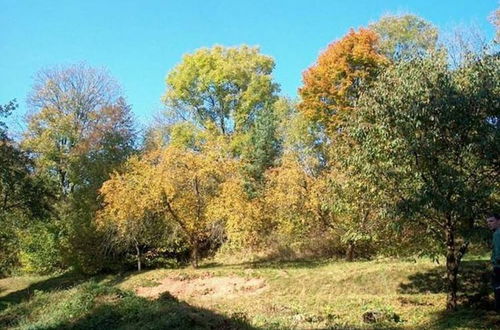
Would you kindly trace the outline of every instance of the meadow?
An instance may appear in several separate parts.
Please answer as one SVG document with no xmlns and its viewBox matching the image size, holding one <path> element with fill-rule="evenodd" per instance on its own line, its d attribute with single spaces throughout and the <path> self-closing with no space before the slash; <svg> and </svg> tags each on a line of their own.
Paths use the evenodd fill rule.
<svg viewBox="0 0 500 330">
<path fill-rule="evenodd" d="M 465 329 L 492 328 L 500 326 L 500 316 L 491 310 L 492 304 L 488 279 L 488 261 L 484 258 L 472 258 L 463 262 L 459 290 L 459 306 L 456 312 L 446 312 L 445 270 L 443 265 L 426 259 L 404 260 L 385 259 L 351 262 L 326 260 L 278 262 L 268 261 L 234 264 L 206 261 L 198 268 L 160 269 L 90 277 L 69 273 L 50 276 L 23 276 L 0 279 L 0 327 L 8 329 L 207 329 L 326 329 L 390 328 Z"/>
</svg>

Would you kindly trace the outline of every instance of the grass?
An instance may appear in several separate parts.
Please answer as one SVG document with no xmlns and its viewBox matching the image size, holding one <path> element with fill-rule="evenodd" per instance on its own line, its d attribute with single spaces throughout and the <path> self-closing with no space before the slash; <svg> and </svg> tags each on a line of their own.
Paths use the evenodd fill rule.
<svg viewBox="0 0 500 330">
<path fill-rule="evenodd" d="M 274 262 L 230 264 L 205 263 L 198 269 L 162 269 L 89 278 L 68 274 L 51 277 L 15 277 L 0 280 L 0 328 L 41 329 L 175 329 L 243 329 L 262 328 L 266 329 L 361 328 L 452 328 L 463 329 L 496 328 L 500 326 L 500 316 L 491 311 L 492 298 L 489 290 L 488 260 L 464 260 L 461 280 L 460 307 L 457 312 L 449 313 L 444 310 L 446 297 L 444 283 L 444 267 L 426 260 L 410 261 L 376 260 L 352 263 L 319 261 Z M 176 279 L 182 284 L 205 278 L 229 278 L 262 279 L 266 284 L 265 290 L 253 294 L 244 290 L 225 296 L 212 296 L 196 291 L 175 297 L 165 292 L 155 299 L 136 296 L 135 291 L 138 287 L 155 288 L 165 277 Z"/>
</svg>

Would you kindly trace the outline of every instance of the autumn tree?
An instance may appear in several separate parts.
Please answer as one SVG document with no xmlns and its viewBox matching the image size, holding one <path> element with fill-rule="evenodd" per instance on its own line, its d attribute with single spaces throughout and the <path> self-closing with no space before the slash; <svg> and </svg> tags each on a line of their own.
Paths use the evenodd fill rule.
<svg viewBox="0 0 500 330">
<path fill-rule="evenodd" d="M 176 118 L 178 122 L 190 122 L 194 129 L 211 130 L 231 138 L 234 156 L 242 159 L 246 179 L 247 193 L 254 195 L 261 189 L 263 174 L 266 169 L 272 166 L 280 151 L 280 143 L 275 131 L 277 120 L 275 110 L 277 99 L 278 85 L 272 80 L 272 72 L 274 68 L 273 58 L 261 54 L 258 48 L 244 46 L 232 47 L 215 46 L 209 49 L 203 48 L 184 56 L 183 61 L 169 73 L 166 79 L 167 89 L 163 99 L 167 107 L 167 116 Z"/>
<path fill-rule="evenodd" d="M 500 90 L 497 78 L 500 72 L 500 63 L 497 56 L 485 55 L 481 58 L 473 58 L 451 71 L 445 58 L 436 56 L 399 64 L 389 69 L 362 98 L 358 112 L 359 117 L 346 129 L 350 137 L 357 142 L 350 151 L 348 165 L 360 171 L 378 189 L 394 197 L 388 208 L 390 214 L 401 216 L 406 220 L 408 226 L 418 225 L 424 227 L 446 258 L 447 282 L 448 288 L 447 309 L 455 309 L 457 305 L 458 275 L 460 263 L 474 232 L 474 225 L 481 220 L 483 212 L 496 203 L 493 198 L 498 198 L 498 163 L 500 147 L 500 138 L 498 126 Z M 387 222 L 395 218 L 387 216 Z"/>
<path fill-rule="evenodd" d="M 344 246 L 347 260 L 352 260 L 359 245 L 363 245 L 374 236 L 368 234 L 374 222 L 373 215 L 376 213 L 371 211 L 374 207 L 371 196 L 362 192 L 364 184 L 360 177 L 352 176 L 346 173 L 347 168 L 340 166 L 340 162 L 348 153 L 353 140 L 343 134 L 343 127 L 351 122 L 356 115 L 358 99 L 371 85 L 377 77 L 389 63 L 389 59 L 379 52 L 379 37 L 374 31 L 362 28 L 358 31 L 352 30 L 343 38 L 331 44 L 319 57 L 316 63 L 303 74 L 304 85 L 299 91 L 301 98 L 299 109 L 312 128 L 316 127 L 316 140 L 322 140 L 322 151 L 320 160 L 323 164 L 320 182 L 326 180 L 324 188 L 333 198 L 322 202 L 322 207 L 335 215 L 335 221 L 330 220 L 329 226 L 334 229 L 338 238 Z"/>
<path fill-rule="evenodd" d="M 117 227 L 123 237 L 130 240 L 137 240 L 141 233 L 141 228 L 146 227 L 148 219 L 147 215 L 154 215 L 161 218 L 165 223 L 176 224 L 191 250 L 191 260 L 194 267 L 198 265 L 201 247 L 210 237 L 212 227 L 216 219 L 208 216 L 210 207 L 219 193 L 221 185 L 236 169 L 230 160 L 223 156 L 216 144 L 213 148 L 205 146 L 203 152 L 172 146 L 149 154 L 139 161 L 133 159 L 132 171 L 121 174 L 115 174 L 110 181 L 105 182 L 101 190 L 106 205 L 102 219 L 118 223 Z"/>
<path fill-rule="evenodd" d="M 103 125 L 107 125 L 109 129 L 121 124 L 128 126 L 130 119 L 129 110 L 121 97 L 118 85 L 105 71 L 92 68 L 84 64 L 80 64 L 62 68 L 55 68 L 40 71 L 36 76 L 33 88 L 28 99 L 32 112 L 28 120 L 28 129 L 23 143 L 25 147 L 35 154 L 38 167 L 54 178 L 60 190 L 61 194 L 66 196 L 74 191 L 78 174 L 74 164 L 78 162 L 80 156 L 85 154 L 100 141 L 105 133 Z M 123 115 L 119 118 L 118 114 Z"/>
<path fill-rule="evenodd" d="M 57 222 L 62 234 L 60 243 L 70 263 L 92 270 L 103 260 L 99 247 L 102 240 L 91 221 L 99 205 L 97 200 L 99 187 L 109 176 L 134 150 L 135 131 L 129 106 L 121 96 L 117 83 L 103 70 L 82 64 L 43 70 L 36 75 L 35 82 L 29 98 L 31 113 L 28 120 L 28 126 L 22 145 L 33 154 L 38 173 L 50 180 L 57 191 L 59 198 L 57 205 Z"/>
<path fill-rule="evenodd" d="M 341 39 L 330 44 L 325 51 L 320 54 L 315 64 L 306 70 L 303 75 L 303 85 L 299 90 L 300 99 L 299 108 L 307 118 L 322 125 L 330 132 L 336 132 L 347 118 L 355 105 L 356 101 L 361 93 L 377 75 L 387 63 L 387 59 L 377 51 L 379 39 L 376 33 L 370 30 L 361 28 L 357 31 L 352 30 Z"/>
<path fill-rule="evenodd" d="M 402 15 L 388 15 L 383 17 L 378 21 L 370 24 L 369 28 L 376 32 L 379 37 L 379 48 L 381 53 L 388 58 L 394 61 L 407 60 L 417 56 L 422 56 L 436 50 L 437 46 L 438 32 L 437 28 L 433 25 L 425 20 L 415 15 L 408 14 Z"/>
<path fill-rule="evenodd" d="M 140 203 L 144 201 L 145 196 L 149 196 L 152 177 L 151 168 L 156 157 L 151 156 L 140 159 L 136 156 L 129 159 L 125 165 L 122 174 L 117 173 L 104 183 L 101 190 L 105 207 L 99 211 L 96 220 L 98 227 L 105 232 L 109 246 L 120 251 L 128 251 L 131 247 L 135 251 L 138 271 L 142 270 L 144 247 L 159 246 L 158 241 L 165 238 L 165 230 L 169 227 L 160 213 L 150 209 Z"/>
</svg>

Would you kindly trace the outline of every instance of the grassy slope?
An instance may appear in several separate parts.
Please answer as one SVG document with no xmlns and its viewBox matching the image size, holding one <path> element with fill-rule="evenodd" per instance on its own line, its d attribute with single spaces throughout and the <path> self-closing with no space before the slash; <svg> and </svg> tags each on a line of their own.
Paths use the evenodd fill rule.
<svg viewBox="0 0 500 330">
<path fill-rule="evenodd" d="M 35 329 L 74 328 L 121 328 L 126 329 L 149 328 L 328 328 L 362 327 L 417 328 L 494 328 L 500 326 L 500 317 L 489 310 L 488 261 L 465 261 L 464 266 L 461 307 L 458 312 L 450 314 L 443 311 L 445 301 L 443 267 L 427 261 L 409 262 L 388 260 L 364 262 L 319 262 L 263 263 L 228 265 L 207 264 L 199 269 L 155 270 L 118 276 L 104 276 L 87 279 L 70 275 L 55 277 L 19 277 L 0 280 L 0 327 L 15 327 Z M 177 299 L 167 293 L 154 301 L 139 297 L 133 293 L 135 288 L 143 286 L 153 286 L 164 277 L 196 278 L 197 277 L 234 276 L 265 279 L 268 289 L 257 295 L 250 295 L 243 292 L 239 296 L 210 298 L 194 294 Z M 374 323 L 365 323 L 362 316 L 374 312 L 384 320 Z"/>
</svg>

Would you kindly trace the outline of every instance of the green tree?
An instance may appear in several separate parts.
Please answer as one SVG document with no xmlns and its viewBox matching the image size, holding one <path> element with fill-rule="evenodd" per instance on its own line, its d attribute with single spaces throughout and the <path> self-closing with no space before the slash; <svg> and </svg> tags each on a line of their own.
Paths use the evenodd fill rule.
<svg viewBox="0 0 500 330">
<path fill-rule="evenodd" d="M 32 110 L 23 142 L 23 147 L 34 154 L 37 171 L 51 181 L 57 189 L 58 198 L 57 209 L 57 221 L 64 254 L 70 263 L 90 271 L 104 266 L 105 260 L 102 246 L 103 238 L 94 225 L 92 219 L 99 206 L 98 190 L 103 182 L 109 178 L 109 174 L 119 166 L 135 149 L 135 131 L 129 106 L 125 102 L 116 83 L 104 70 L 92 68 L 86 65 L 74 65 L 69 67 L 44 70 L 37 74 L 29 100 Z"/>
<path fill-rule="evenodd" d="M 234 155 L 243 159 L 247 185 L 247 191 L 251 194 L 255 194 L 261 185 L 264 171 L 271 166 L 279 154 L 280 144 L 275 132 L 277 123 L 275 111 L 277 99 L 278 86 L 272 79 L 274 64 L 273 58 L 261 54 L 258 48 L 245 46 L 235 47 L 215 46 L 209 49 L 203 48 L 191 54 L 185 55 L 182 62 L 169 73 L 166 80 L 167 88 L 164 99 L 170 114 L 193 125 L 190 129 L 194 133 L 197 129 L 214 131 L 230 137 Z M 185 130 L 186 124 L 171 125 L 170 134 L 179 143 L 184 136 L 185 143 L 192 144 L 194 136 Z"/>
<path fill-rule="evenodd" d="M 17 234 L 20 230 L 30 226 L 37 220 L 46 216 L 49 209 L 49 192 L 46 188 L 43 181 L 33 175 L 33 163 L 26 153 L 22 151 L 8 135 L 8 128 L 4 121 L 0 121 L 0 244 L 0 274 L 12 269 L 12 267 L 18 264 L 20 248 Z M 0 118 L 9 116 L 18 106 L 14 99 L 4 106 L 0 105 Z"/>
<path fill-rule="evenodd" d="M 389 205 L 394 215 L 403 216 L 408 226 L 417 225 L 425 228 L 446 258 L 448 292 L 447 309 L 455 309 L 457 305 L 458 274 L 460 263 L 474 231 L 474 225 L 491 205 L 498 202 L 498 182 L 500 151 L 500 131 L 498 127 L 500 91 L 498 77 L 500 73 L 500 62 L 498 56 L 487 56 L 471 59 L 452 71 L 443 57 L 434 56 L 401 63 L 390 68 L 361 100 L 357 119 L 347 128 L 349 135 L 356 143 L 351 150 L 346 164 L 371 179 L 370 184 L 395 199 Z"/>
<path fill-rule="evenodd" d="M 189 120 L 199 126 L 204 127 L 211 123 L 223 134 L 229 134 L 248 131 L 252 127 L 259 112 L 265 111 L 271 107 L 276 100 L 276 94 L 278 87 L 272 80 L 272 73 L 274 66 L 274 60 L 270 57 L 260 54 L 259 49 L 246 46 L 232 47 L 215 46 L 209 49 L 203 48 L 184 56 L 183 61 L 169 73 L 166 79 L 167 89 L 163 99 L 169 110 L 180 116 L 182 119 Z"/>
<path fill-rule="evenodd" d="M 380 37 L 379 46 L 381 53 L 394 61 L 409 59 L 416 56 L 422 56 L 436 49 L 438 36 L 438 31 L 435 26 L 423 19 L 415 15 L 409 14 L 403 15 L 388 15 L 383 17 L 378 21 L 370 24 L 369 28 L 375 31 Z"/>
<path fill-rule="evenodd" d="M 242 153 L 242 157 L 244 161 L 244 172 L 248 178 L 247 183 L 247 191 L 250 195 L 254 195 L 261 189 L 264 182 L 264 175 L 265 171 L 275 165 L 275 161 L 279 158 L 281 150 L 281 142 L 277 134 L 278 119 L 274 109 L 261 113 L 257 116 L 255 124 L 252 128 L 248 135 L 248 140 L 245 144 Z"/>
</svg>

